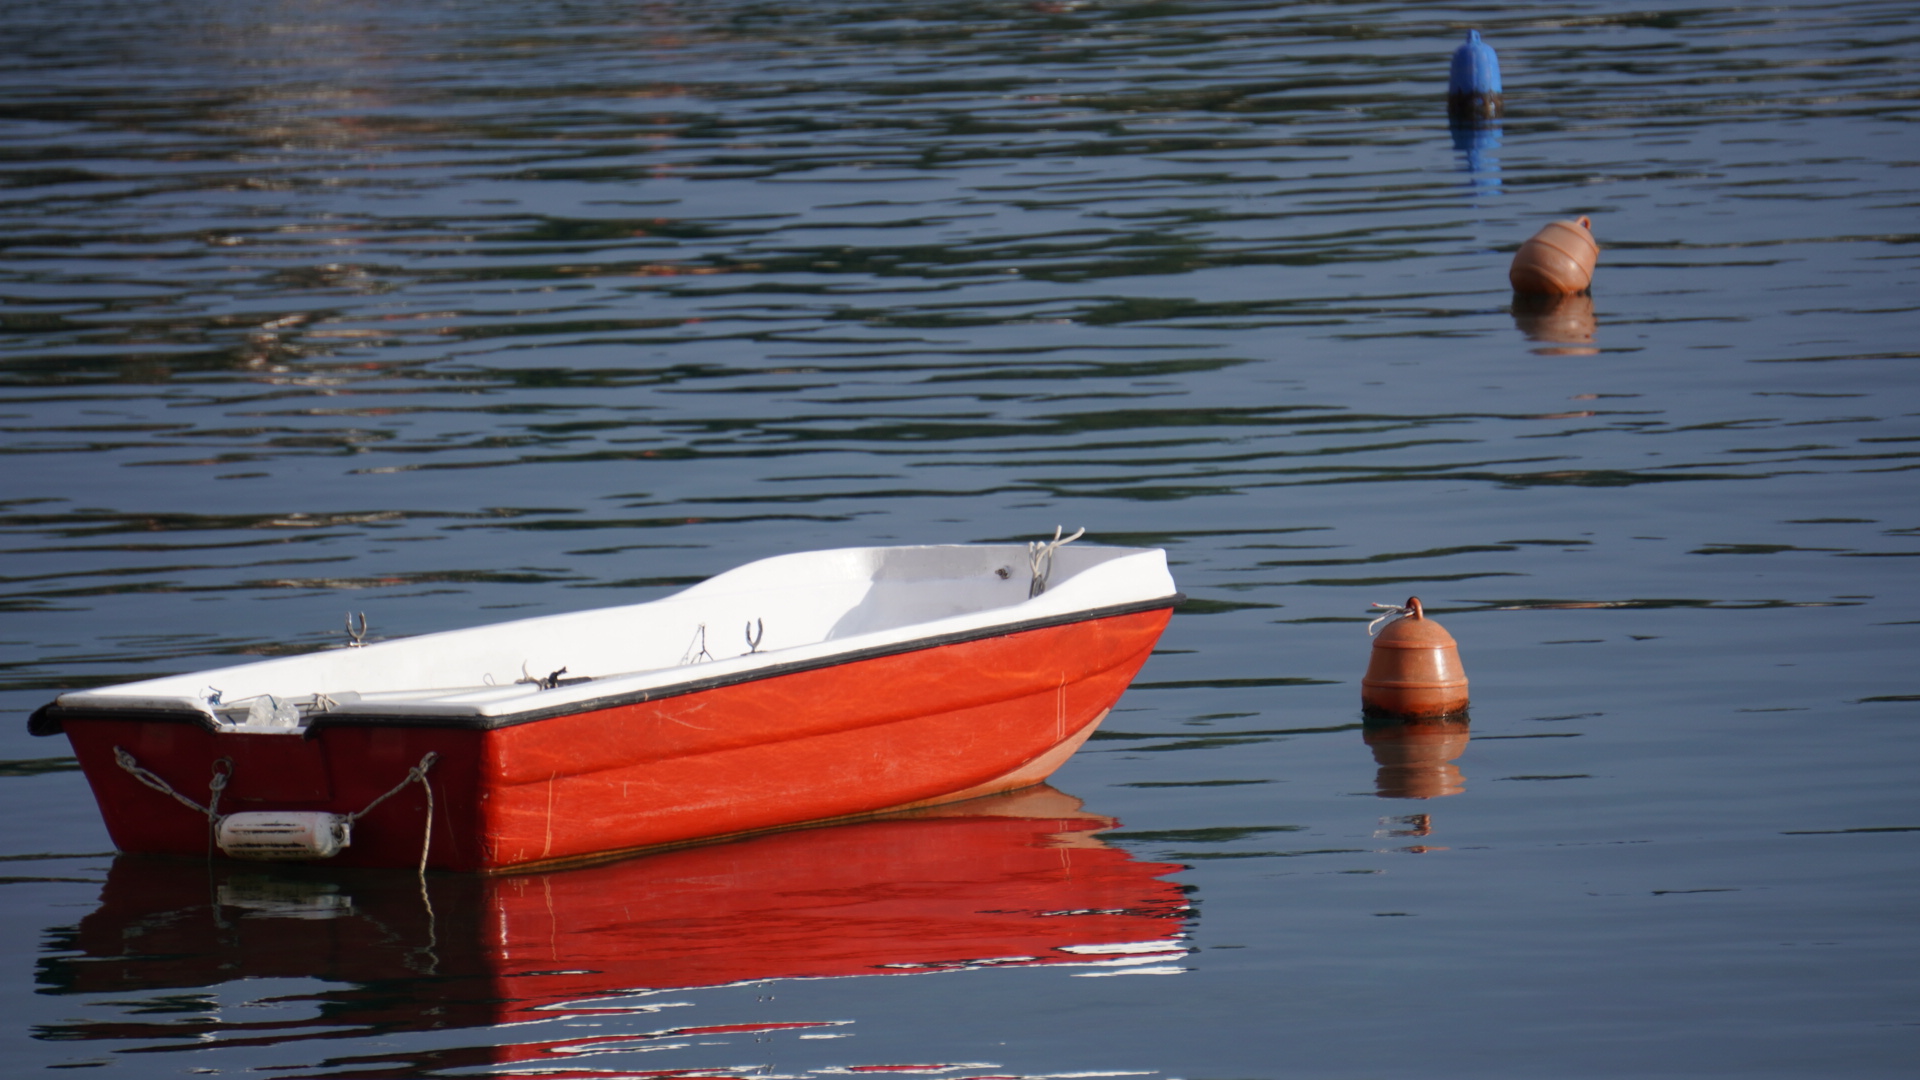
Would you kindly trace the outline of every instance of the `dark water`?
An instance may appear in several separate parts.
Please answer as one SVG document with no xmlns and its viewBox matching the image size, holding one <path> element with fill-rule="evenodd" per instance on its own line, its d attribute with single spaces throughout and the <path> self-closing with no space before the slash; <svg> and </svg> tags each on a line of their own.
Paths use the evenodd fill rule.
<svg viewBox="0 0 1920 1080">
<path fill-rule="evenodd" d="M 956 1077 L 1909 1076 L 1920 1047 L 1920 672 L 1920 455 L 1920 22 L 1911 5 L 1031 3 L 7 3 L 0 20 L 0 790 L 5 812 L 0 1057 L 9 1070 L 95 1066 L 133 1077 L 265 1070 L 279 1076 L 830 1076 L 870 1071 Z M 1190 603 L 1103 733 L 1054 778 L 1065 807 L 891 839 L 904 861 L 875 869 L 876 841 L 830 829 L 780 847 L 736 845 L 700 918 L 672 916 L 665 865 L 501 885 L 186 877 L 115 859 L 64 742 L 27 737 L 24 716 L 56 691 L 337 643 L 342 612 L 365 610 L 378 637 L 649 598 L 758 556 L 822 546 L 1028 538 L 1060 525 L 1168 550 Z M 1470 731 L 1420 745 L 1359 724 L 1367 604 L 1418 593 L 1460 640 L 1476 699 Z M 1517 310 L 1504 278 L 1511 251 L 1548 219 L 1587 214 L 1604 249 L 1589 310 Z M 1446 57 L 1470 25 L 1500 49 L 1509 99 L 1503 126 L 1455 145 L 1442 110 Z M 789 864 L 827 875 L 844 912 L 778 874 Z M 1020 877 L 1035 851 L 1074 857 Z M 1115 893 L 1086 900 L 1093 864 Z"/>
</svg>

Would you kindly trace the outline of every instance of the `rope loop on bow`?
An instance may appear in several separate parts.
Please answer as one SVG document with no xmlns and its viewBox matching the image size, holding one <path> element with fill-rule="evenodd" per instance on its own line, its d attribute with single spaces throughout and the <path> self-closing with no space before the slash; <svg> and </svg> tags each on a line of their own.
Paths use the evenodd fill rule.
<svg viewBox="0 0 1920 1080">
<path fill-rule="evenodd" d="M 1056 526 L 1056 531 L 1051 541 L 1029 541 L 1028 552 L 1032 575 L 1029 590 L 1029 599 L 1039 596 L 1045 592 L 1049 584 L 1055 553 L 1062 547 L 1084 536 L 1087 530 L 1083 527 L 1070 536 L 1062 536 L 1063 526 Z"/>
</svg>

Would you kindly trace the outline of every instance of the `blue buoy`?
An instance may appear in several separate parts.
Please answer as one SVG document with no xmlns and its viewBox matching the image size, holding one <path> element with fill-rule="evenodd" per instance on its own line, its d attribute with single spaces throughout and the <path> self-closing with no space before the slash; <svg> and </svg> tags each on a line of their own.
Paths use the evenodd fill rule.
<svg viewBox="0 0 1920 1080">
<path fill-rule="evenodd" d="M 1453 53 L 1450 71 L 1448 102 L 1449 116 L 1455 119 L 1480 120 L 1497 118 L 1503 114 L 1502 85 L 1497 55 L 1492 47 L 1483 42 L 1477 30 L 1469 30 L 1466 41 Z"/>
</svg>

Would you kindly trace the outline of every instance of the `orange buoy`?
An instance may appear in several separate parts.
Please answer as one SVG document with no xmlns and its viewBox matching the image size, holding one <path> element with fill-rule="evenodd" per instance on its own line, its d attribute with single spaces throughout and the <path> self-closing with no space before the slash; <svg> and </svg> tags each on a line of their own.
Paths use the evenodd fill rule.
<svg viewBox="0 0 1920 1080">
<path fill-rule="evenodd" d="M 1586 291 L 1590 286 L 1599 248 L 1591 233 L 1591 219 L 1584 216 L 1577 219 L 1551 222 L 1523 244 L 1516 253 L 1508 275 L 1515 291 L 1526 294 L 1569 295 Z"/>
<path fill-rule="evenodd" d="M 1404 607 L 1393 612 L 1404 617 L 1394 618 L 1374 638 L 1369 666 L 1362 682 L 1362 707 L 1367 716 L 1409 719 L 1430 719 L 1464 713 L 1468 707 L 1468 681 L 1461 665 L 1455 640 L 1443 627 L 1425 616 L 1419 599 L 1411 596 Z"/>
</svg>

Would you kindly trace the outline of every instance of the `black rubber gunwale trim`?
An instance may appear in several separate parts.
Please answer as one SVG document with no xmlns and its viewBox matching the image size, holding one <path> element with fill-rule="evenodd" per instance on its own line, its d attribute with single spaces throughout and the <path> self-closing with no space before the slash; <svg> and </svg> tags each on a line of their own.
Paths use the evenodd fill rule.
<svg viewBox="0 0 1920 1080">
<path fill-rule="evenodd" d="M 128 707 L 124 708 L 81 708 L 60 706 L 56 702 L 42 706 L 30 716 L 28 724 L 30 735 L 46 737 L 63 733 L 65 722 L 72 720 L 125 720 L 195 724 L 211 732 L 219 731 L 208 715 L 197 710 Z"/>
<path fill-rule="evenodd" d="M 855 650 L 807 660 L 782 663 L 738 673 L 676 683 L 669 686 L 588 699 L 543 709 L 534 709 L 503 716 L 442 716 L 368 713 L 323 714 L 311 720 L 304 730 L 304 738 L 325 727 L 371 726 L 492 730 L 575 714 L 655 701 L 736 685 L 931 648 L 1001 637 L 1028 631 L 1178 607 L 1186 600 L 1185 594 L 1177 592 L 1164 597 L 991 626 Z M 68 720 L 135 720 L 191 723 L 218 732 L 208 716 L 198 710 L 82 707 L 65 707 L 51 702 L 32 713 L 28 729 L 35 735 L 57 735 Z"/>
</svg>

